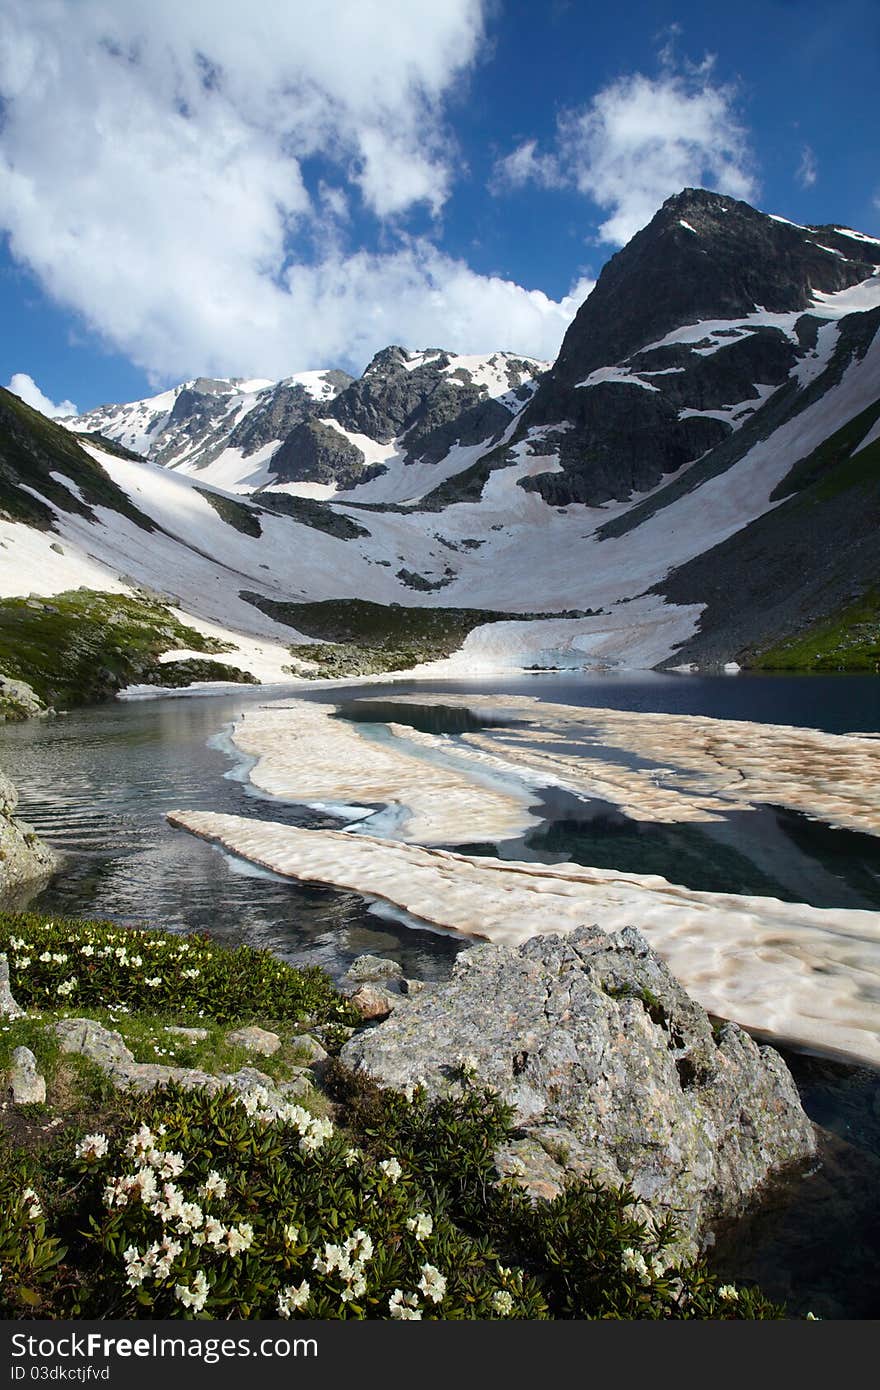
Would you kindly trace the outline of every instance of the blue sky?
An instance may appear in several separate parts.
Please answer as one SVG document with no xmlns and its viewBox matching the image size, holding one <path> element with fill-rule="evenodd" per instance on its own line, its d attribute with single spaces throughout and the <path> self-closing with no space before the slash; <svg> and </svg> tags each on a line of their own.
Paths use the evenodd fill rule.
<svg viewBox="0 0 880 1390">
<path fill-rule="evenodd" d="M 605 260 L 683 183 L 704 183 L 800 222 L 837 222 L 880 234 L 880 181 L 875 110 L 880 74 L 880 5 L 874 0 L 742 0 L 737 4 L 631 0 L 625 5 L 526 0 L 265 0 L 245 10 L 236 0 L 113 0 L 5 0 L 0 26 L 0 306 L 3 316 L 0 383 L 26 374 L 45 396 L 45 407 L 133 399 L 194 374 L 277 377 L 323 365 L 359 370 L 387 342 L 479 352 L 499 346 L 548 359 Z"/>
</svg>

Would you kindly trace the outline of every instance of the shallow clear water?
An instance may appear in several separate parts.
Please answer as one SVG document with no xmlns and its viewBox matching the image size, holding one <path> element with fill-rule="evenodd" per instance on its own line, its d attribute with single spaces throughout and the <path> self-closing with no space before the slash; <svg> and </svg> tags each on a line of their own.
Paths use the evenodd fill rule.
<svg viewBox="0 0 880 1390">
<path fill-rule="evenodd" d="M 353 957 L 366 951 L 391 956 L 416 978 L 442 978 L 463 943 L 452 936 L 377 916 L 359 896 L 295 884 L 240 864 L 213 846 L 165 824 L 167 810 L 188 807 L 329 827 L 338 820 L 251 792 L 242 765 L 223 745 L 223 732 L 247 704 L 285 694 L 266 687 L 225 696 L 116 703 L 50 720 L 0 728 L 0 764 L 21 792 L 20 814 L 66 856 L 61 873 L 29 905 L 40 911 L 109 917 L 126 922 L 206 929 L 219 936 L 271 948 L 290 961 L 321 965 L 337 978 Z M 816 1120 L 837 1135 L 826 1143 L 818 1175 L 783 1188 L 722 1246 L 726 1269 L 739 1277 L 753 1276 L 797 1310 L 832 1316 L 863 1317 L 880 1312 L 880 1087 L 875 1073 L 795 1059 L 805 1103 Z M 879 905 L 880 862 L 873 837 L 845 835 L 773 807 L 733 815 L 717 826 L 649 826 L 623 818 L 615 808 L 548 791 L 542 798 L 546 823 L 500 851 L 508 857 L 571 858 L 609 867 L 661 873 L 695 887 L 770 893 L 824 906 Z M 294 693 L 336 703 L 363 694 L 375 702 L 407 692 L 442 701 L 443 692 L 525 694 L 558 703 L 757 720 L 843 732 L 880 730 L 880 682 L 871 677 L 697 677 L 651 674 L 624 677 L 543 675 L 502 682 L 404 682 Z M 468 720 L 449 732 L 467 732 Z"/>
</svg>

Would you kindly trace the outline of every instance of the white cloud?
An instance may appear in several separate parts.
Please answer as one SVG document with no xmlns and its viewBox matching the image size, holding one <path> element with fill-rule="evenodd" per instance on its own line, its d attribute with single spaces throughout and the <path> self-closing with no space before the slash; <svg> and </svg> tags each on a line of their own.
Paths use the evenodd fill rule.
<svg viewBox="0 0 880 1390">
<path fill-rule="evenodd" d="M 495 183 L 533 179 L 546 185 L 553 172 L 611 214 L 599 228 L 599 240 L 621 245 L 648 222 L 664 199 L 687 186 L 708 186 L 738 198 L 751 199 L 757 193 L 746 136 L 734 109 L 735 92 L 728 86 L 714 82 L 712 58 L 678 71 L 671 69 L 671 51 L 663 49 L 661 75 L 654 79 L 639 73 L 621 77 L 598 92 L 584 109 L 567 112 L 559 119 L 555 150 L 538 155 L 534 140 L 521 146 L 496 167 Z"/>
<path fill-rule="evenodd" d="M 505 346 L 536 354 L 555 351 L 565 325 L 565 304 L 499 279 L 478 275 L 427 242 L 411 242 L 402 229 L 413 208 L 439 215 L 461 162 L 445 120 L 444 103 L 475 62 L 483 37 L 481 0 L 447 0 L 431 7 L 398 0 L 266 0 L 244 12 L 239 0 L 79 0 L 74 15 L 66 0 L 6 0 L 0 16 L 0 220 L 14 257 L 30 268 L 53 298 L 79 313 L 106 342 L 160 379 L 202 373 L 281 375 L 309 366 L 358 364 L 390 340 L 417 346 L 437 342 L 459 349 Z M 378 254 L 345 253 L 345 240 L 364 213 L 386 221 Z"/>
<path fill-rule="evenodd" d="M 810 188 L 816 183 L 818 175 L 818 166 L 814 152 L 808 144 L 802 148 L 801 160 L 796 173 L 796 178 L 803 188 Z"/>
<path fill-rule="evenodd" d="M 8 384 L 8 390 L 17 396 L 28 405 L 50 418 L 79 414 L 77 406 L 68 399 L 56 404 L 43 393 L 31 376 L 25 373 L 14 373 Z"/>
<path fill-rule="evenodd" d="M 529 182 L 545 187 L 560 187 L 565 185 L 566 179 L 560 168 L 558 158 L 552 154 L 537 155 L 537 141 L 533 139 L 524 142 L 496 163 L 493 173 L 492 190 L 496 192 L 501 191 L 506 187 L 522 187 Z"/>
</svg>

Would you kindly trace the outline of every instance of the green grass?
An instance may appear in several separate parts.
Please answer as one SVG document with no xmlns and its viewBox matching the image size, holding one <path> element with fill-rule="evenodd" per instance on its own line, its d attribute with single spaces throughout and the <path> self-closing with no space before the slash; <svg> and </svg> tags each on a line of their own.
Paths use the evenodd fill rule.
<svg viewBox="0 0 880 1390">
<path fill-rule="evenodd" d="M 215 653 L 231 649 L 226 644 L 205 636 L 180 622 L 166 605 L 154 599 L 80 589 L 45 598 L 13 598 L 0 601 L 0 672 L 29 684 L 44 703 L 59 708 L 104 701 L 122 687 L 147 677 L 161 654 L 179 648 Z"/>
<path fill-rule="evenodd" d="M 751 669 L 826 672 L 836 671 L 867 672 L 880 672 L 880 591 L 874 588 L 859 599 L 842 608 L 833 616 L 815 623 L 795 637 L 784 641 L 751 658 L 747 663 Z"/>
</svg>

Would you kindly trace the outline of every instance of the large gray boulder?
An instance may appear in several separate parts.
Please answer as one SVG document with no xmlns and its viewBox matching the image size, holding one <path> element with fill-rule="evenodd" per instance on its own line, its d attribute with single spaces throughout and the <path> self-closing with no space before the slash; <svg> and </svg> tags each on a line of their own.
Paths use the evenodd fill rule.
<svg viewBox="0 0 880 1390">
<path fill-rule="evenodd" d="M 477 1083 L 492 1086 L 514 1108 L 516 1129 L 511 1142 L 495 1156 L 499 1172 L 523 1184 L 536 1196 L 553 1197 L 569 1175 L 595 1174 L 605 1183 L 631 1186 L 644 1209 L 659 1217 L 674 1212 L 682 1230 L 682 1246 L 693 1249 L 706 1240 L 714 1220 L 737 1212 L 774 1171 L 807 1159 L 815 1150 L 815 1136 L 786 1065 L 773 1049 L 759 1046 L 734 1023 L 715 1027 L 633 927 L 612 935 L 586 926 L 567 936 L 538 936 L 517 949 L 487 943 L 459 955 L 450 980 L 401 999 L 389 1020 L 351 1039 L 342 1050 L 342 1061 L 384 1084 L 402 1088 L 421 1080 L 434 1095 L 462 1085 L 462 1063 Z"/>
<path fill-rule="evenodd" d="M 0 901 L 8 893 L 28 882 L 48 877 L 57 866 L 56 855 L 40 841 L 31 827 L 17 820 L 14 814 L 18 803 L 18 793 L 12 783 L 0 771 Z"/>
</svg>

